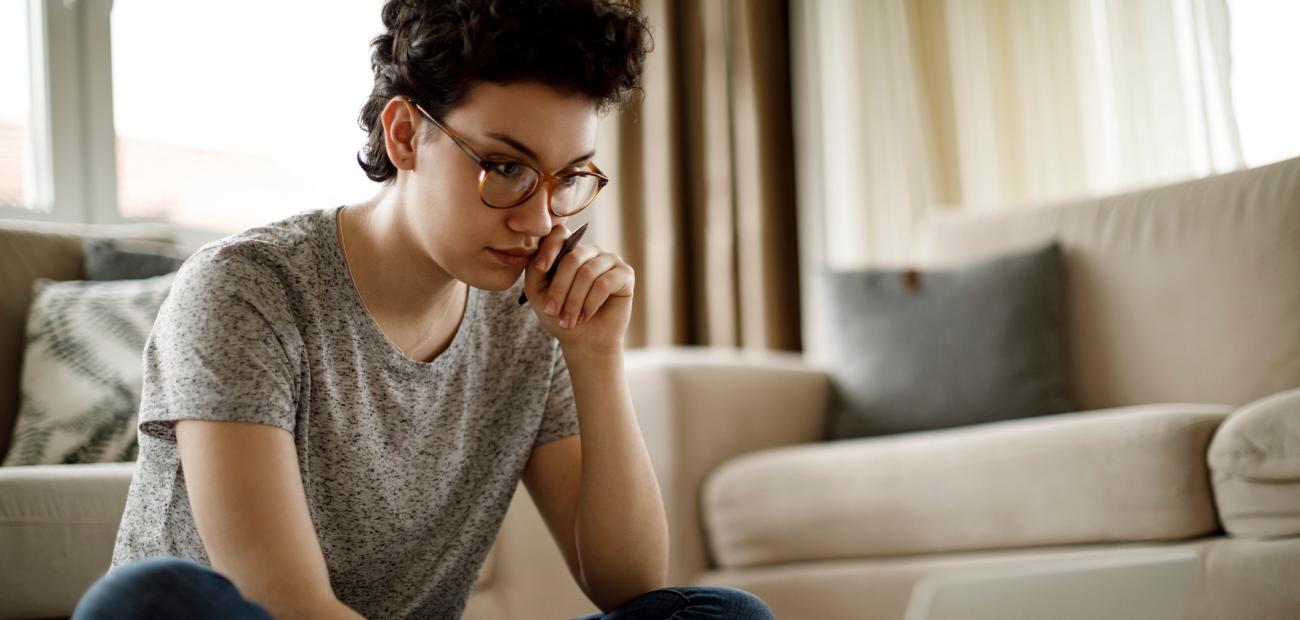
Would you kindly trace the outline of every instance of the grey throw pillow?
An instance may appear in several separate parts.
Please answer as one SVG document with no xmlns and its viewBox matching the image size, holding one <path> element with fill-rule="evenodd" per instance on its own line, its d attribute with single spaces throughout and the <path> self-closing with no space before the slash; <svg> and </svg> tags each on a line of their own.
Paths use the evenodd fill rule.
<svg viewBox="0 0 1300 620">
<path fill-rule="evenodd" d="M 929 271 L 886 269 L 825 272 L 827 350 L 832 390 L 827 436 L 839 439 L 935 429 L 1072 411 L 1065 355 L 1063 257 L 1058 243 L 1028 251 L 1000 256 L 959 268 Z"/>
<path fill-rule="evenodd" d="M 84 244 L 84 272 L 86 280 L 103 281 L 149 278 L 177 271 L 184 260 L 175 247 L 168 244 L 135 240 L 105 239 L 87 239 Z"/>
</svg>

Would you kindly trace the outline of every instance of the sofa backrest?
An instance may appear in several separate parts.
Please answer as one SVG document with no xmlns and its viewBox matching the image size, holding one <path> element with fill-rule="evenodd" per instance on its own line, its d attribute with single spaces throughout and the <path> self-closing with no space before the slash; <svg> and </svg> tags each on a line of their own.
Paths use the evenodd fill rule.
<svg viewBox="0 0 1300 620">
<path fill-rule="evenodd" d="M 57 280 L 75 280 L 83 277 L 83 241 L 87 237 L 137 239 L 170 242 L 173 236 L 168 226 L 160 224 L 138 224 L 102 226 L 7 220 L 0 220 L 0 459 L 7 452 L 18 407 L 22 356 L 24 351 L 26 319 L 31 300 L 33 282 L 38 278 Z"/>
<path fill-rule="evenodd" d="M 1057 238 L 1065 248 L 1068 334 L 1072 381 L 1078 407 L 1086 409 L 1164 402 L 1240 404 L 1300 385 L 1300 162 L 1299 158 L 1266 166 L 1118 196 L 987 214 L 936 217 L 925 224 L 918 245 L 918 261 L 931 266 L 948 264 Z"/>
</svg>

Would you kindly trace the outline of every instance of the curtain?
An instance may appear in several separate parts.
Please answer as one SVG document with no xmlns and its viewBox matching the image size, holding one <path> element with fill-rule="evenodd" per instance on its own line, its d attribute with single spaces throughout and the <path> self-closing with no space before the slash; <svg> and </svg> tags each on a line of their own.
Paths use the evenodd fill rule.
<svg viewBox="0 0 1300 620">
<path fill-rule="evenodd" d="M 621 254 L 637 271 L 637 299 L 628 336 L 628 347 L 682 345 L 798 350 L 801 344 L 790 94 L 787 5 L 782 1 L 710 0 L 643 0 L 640 6 L 650 21 L 655 47 L 647 59 L 640 91 L 628 105 L 602 119 L 597 160 L 613 180 L 593 211 L 591 226 L 596 244 Z"/>
<path fill-rule="evenodd" d="M 1231 98 L 1228 15 L 1224 0 L 793 0 L 791 9 L 793 100 L 798 153 L 801 307 L 804 316 L 803 353 L 819 360 L 826 336 L 815 318 L 822 314 L 821 270 L 908 262 L 919 225 L 933 211 L 1005 209 L 1138 188 L 1235 169 L 1244 165 Z"/>
<path fill-rule="evenodd" d="M 806 270 L 825 265 L 842 267 L 907 260 L 916 226 L 931 209 L 994 209 L 1125 190 L 1240 168 L 1244 165 L 1231 101 L 1227 10 L 1224 0 L 1058 0 L 1039 2 L 1009 0 L 794 0 L 797 123 L 800 136 L 800 202 L 813 233 L 805 237 Z"/>
</svg>

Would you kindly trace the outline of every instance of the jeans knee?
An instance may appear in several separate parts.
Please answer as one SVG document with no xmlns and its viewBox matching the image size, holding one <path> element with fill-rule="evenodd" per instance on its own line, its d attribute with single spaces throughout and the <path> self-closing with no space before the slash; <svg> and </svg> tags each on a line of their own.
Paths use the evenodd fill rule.
<svg viewBox="0 0 1300 620">
<path fill-rule="evenodd" d="M 219 577 L 213 569 L 194 561 L 177 557 L 160 556 L 145 558 L 123 565 L 105 575 L 104 579 L 112 581 L 119 587 L 132 590 L 157 591 L 161 588 L 174 588 Z"/>
<path fill-rule="evenodd" d="M 724 608 L 728 609 L 730 617 L 748 620 L 774 620 L 774 615 L 764 601 L 756 595 L 742 589 L 726 587 L 716 587 L 716 593 L 724 602 Z"/>
<path fill-rule="evenodd" d="M 175 557 L 152 557 L 140 559 L 113 569 L 94 583 L 81 598 L 73 615 L 75 619 L 99 617 L 108 609 L 114 610 L 115 614 L 130 614 L 131 609 L 139 606 L 141 611 L 156 602 L 160 596 L 183 596 L 225 579 L 208 566 L 187 559 Z"/>
</svg>

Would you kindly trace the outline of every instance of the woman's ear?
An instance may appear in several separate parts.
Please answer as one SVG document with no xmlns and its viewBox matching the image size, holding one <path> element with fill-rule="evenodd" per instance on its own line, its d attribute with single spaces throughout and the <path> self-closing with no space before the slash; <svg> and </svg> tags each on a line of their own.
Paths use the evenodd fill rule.
<svg viewBox="0 0 1300 620">
<path fill-rule="evenodd" d="M 404 97 L 396 96 L 389 100 L 381 114 L 381 120 L 384 131 L 386 154 L 397 170 L 412 170 L 415 166 L 415 108 Z"/>
</svg>

